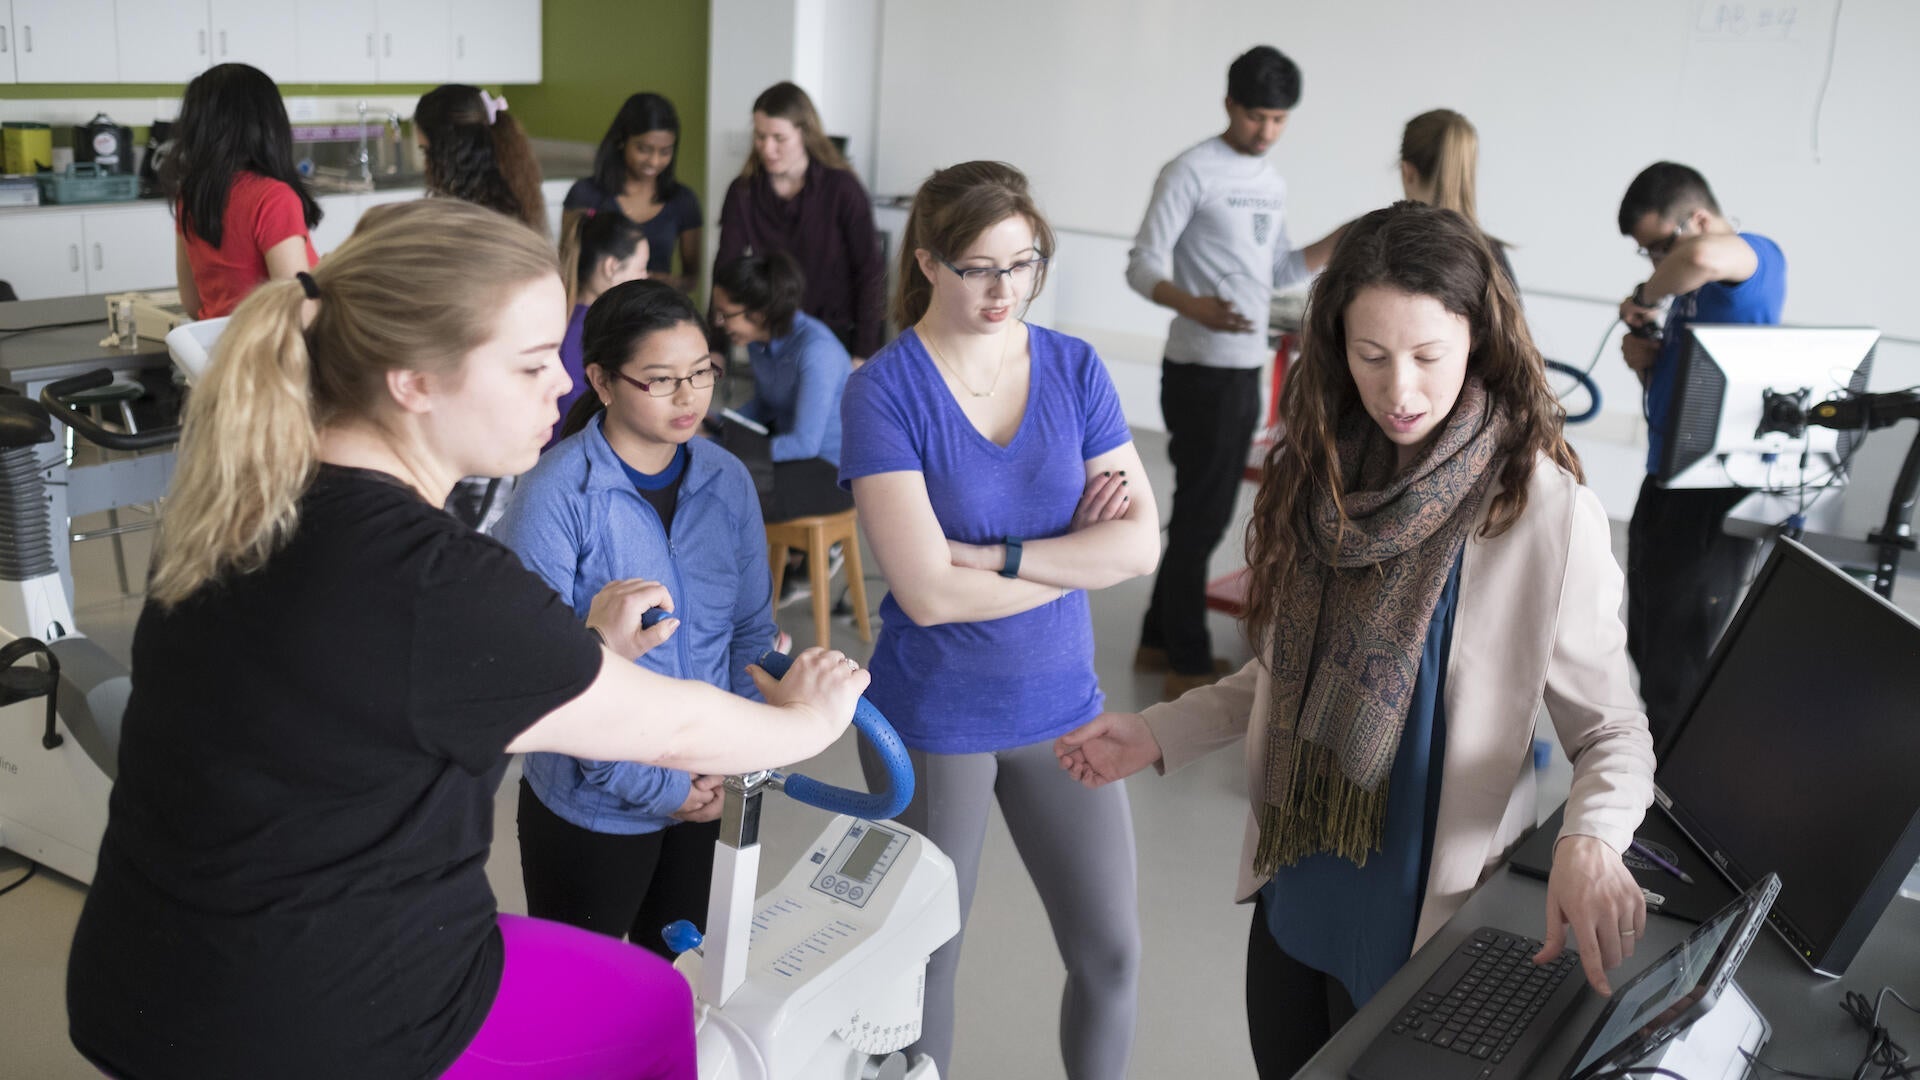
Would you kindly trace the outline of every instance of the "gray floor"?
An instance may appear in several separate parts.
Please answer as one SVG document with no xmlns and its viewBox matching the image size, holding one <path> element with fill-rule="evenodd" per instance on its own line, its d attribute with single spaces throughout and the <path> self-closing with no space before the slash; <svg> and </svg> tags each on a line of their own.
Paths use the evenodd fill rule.
<svg viewBox="0 0 1920 1080">
<path fill-rule="evenodd" d="M 1140 1019 L 1132 1070 L 1133 1077 L 1252 1077 L 1240 996 L 1247 911 L 1230 903 L 1245 807 L 1240 758 L 1224 752 L 1170 777 L 1142 777 L 1129 784 L 1141 859 L 1139 885 L 1145 950 Z M 1056 1052 L 1056 1007 L 1062 972 L 1040 905 L 997 814 L 988 835 L 959 988 L 960 1014 L 954 1073 L 961 1078 L 1063 1076 Z M 75 882 L 45 872 L 0 900 L 0 1077 L 94 1077 L 67 1042 L 64 1006 L 64 958 L 84 892 Z M 1129 664 L 1150 584 L 1142 579 L 1094 595 L 1098 669 L 1111 707 L 1139 708 L 1158 700 L 1158 676 L 1135 675 Z M 125 656 L 139 603 L 116 596 L 109 546 L 100 540 L 77 547 L 81 626 L 118 655 Z M 775 796 L 764 840 L 766 881 L 782 873 L 824 822 L 820 814 Z M 496 845 L 488 870 L 504 911 L 523 911 L 510 779 L 496 802 Z M 861 784 L 850 736 L 798 770 L 836 783 Z M 1140 447 L 1164 508 L 1169 480 L 1162 435 L 1140 433 Z M 1557 755 L 1541 782 L 1541 805 L 1549 810 L 1564 798 L 1569 770 Z M 811 614 L 803 601 L 780 612 L 780 623 L 801 645 L 812 643 Z M 1232 623 L 1216 615 L 1213 628 L 1217 652 L 1242 660 L 1248 655 Z M 838 620 L 834 644 L 861 659 L 868 653 L 847 620 Z M 1237 529 L 1216 559 L 1216 573 L 1239 563 Z M 13 880 L 21 863 L 12 853 L 0 852 L 0 883 Z M 145 565 L 145 544 L 136 536 L 127 553 L 134 566 Z M 1615 551 L 1624 558 L 1624 529 L 1616 525 Z M 1917 590 L 1905 583 L 1903 599 L 1910 608 Z M 877 582 L 868 591 L 877 607 L 881 592 Z"/>
</svg>

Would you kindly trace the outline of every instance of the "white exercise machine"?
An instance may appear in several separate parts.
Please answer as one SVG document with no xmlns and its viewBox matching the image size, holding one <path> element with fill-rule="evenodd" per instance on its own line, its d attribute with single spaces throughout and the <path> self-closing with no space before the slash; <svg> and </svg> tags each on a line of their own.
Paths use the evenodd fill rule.
<svg viewBox="0 0 1920 1080">
<path fill-rule="evenodd" d="M 130 690 L 127 668 L 77 629 L 64 547 L 69 541 L 69 508 L 101 509 L 147 501 L 164 488 L 172 467 L 170 454 L 126 458 L 74 469 L 54 428 L 55 417 L 88 442 L 113 451 L 139 452 L 172 446 L 179 432 L 175 425 L 134 434 L 107 429 L 66 399 L 111 384 L 112 373 L 102 370 L 49 384 L 38 402 L 10 392 L 0 393 L 0 845 L 83 883 L 91 882 L 107 817 L 108 795 L 116 772 L 120 724 Z"/>
<path fill-rule="evenodd" d="M 803 777 L 766 772 L 727 779 L 704 939 L 684 921 L 667 928 L 668 945 L 681 953 L 676 965 L 695 988 L 699 1070 L 701 1080 L 938 1080 L 932 1060 L 902 1052 L 920 1035 L 926 960 L 960 930 L 956 877 L 951 861 L 925 837 L 890 821 L 911 799 L 915 779 L 904 747 L 885 719 L 862 698 L 853 723 L 878 749 L 890 772 L 890 790 L 873 794 L 849 791 Z M 776 887 L 755 898 L 760 851 L 757 837 L 768 790 L 837 814 Z M 791 660 L 769 652 L 758 663 L 779 678 Z"/>
</svg>

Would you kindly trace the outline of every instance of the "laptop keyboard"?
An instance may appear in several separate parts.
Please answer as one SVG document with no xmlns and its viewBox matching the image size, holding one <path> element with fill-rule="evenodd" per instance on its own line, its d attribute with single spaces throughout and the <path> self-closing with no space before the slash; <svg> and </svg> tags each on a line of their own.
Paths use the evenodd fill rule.
<svg viewBox="0 0 1920 1080">
<path fill-rule="evenodd" d="M 1543 946 L 1543 942 L 1483 927 L 1455 952 L 1471 961 L 1464 974 L 1449 986 L 1444 981 L 1444 972 L 1428 983 L 1393 1023 L 1390 1033 L 1496 1066 L 1511 1053 L 1550 999 L 1566 978 L 1579 978 L 1577 954 L 1569 950 L 1552 963 L 1537 967 L 1531 959 Z"/>
</svg>

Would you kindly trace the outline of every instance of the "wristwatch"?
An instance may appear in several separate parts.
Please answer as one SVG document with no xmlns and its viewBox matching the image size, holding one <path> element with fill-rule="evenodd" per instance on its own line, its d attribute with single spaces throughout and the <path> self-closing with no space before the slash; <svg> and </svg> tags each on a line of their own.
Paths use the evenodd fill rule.
<svg viewBox="0 0 1920 1080">
<path fill-rule="evenodd" d="M 1009 536 L 1004 539 L 1006 555 L 1003 567 L 998 572 L 1003 578 L 1013 579 L 1017 578 L 1022 556 L 1023 544 L 1020 538 Z"/>
</svg>

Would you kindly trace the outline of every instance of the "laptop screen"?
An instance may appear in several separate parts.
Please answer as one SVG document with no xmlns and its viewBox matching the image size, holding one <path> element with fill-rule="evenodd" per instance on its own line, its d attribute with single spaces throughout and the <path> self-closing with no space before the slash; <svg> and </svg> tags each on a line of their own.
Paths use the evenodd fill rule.
<svg viewBox="0 0 1920 1080">
<path fill-rule="evenodd" d="M 1635 1060 L 1658 1044 L 1661 1033 L 1688 1025 L 1698 1016 L 1690 1015 L 1695 1006 L 1710 1007 L 1724 982 L 1738 966 L 1778 889 L 1777 880 L 1770 876 L 1696 928 L 1692 934 L 1635 978 L 1617 988 L 1591 1030 L 1574 1066 L 1565 1075 L 1582 1079 L 1597 1071 L 1594 1066 Z"/>
</svg>

